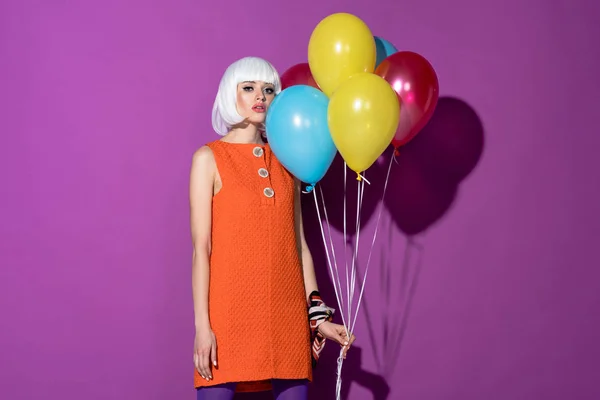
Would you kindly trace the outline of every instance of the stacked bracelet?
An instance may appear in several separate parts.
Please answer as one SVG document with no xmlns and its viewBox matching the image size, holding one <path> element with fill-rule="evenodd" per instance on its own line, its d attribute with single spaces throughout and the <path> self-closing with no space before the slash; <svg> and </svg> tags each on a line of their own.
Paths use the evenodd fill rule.
<svg viewBox="0 0 600 400">
<path fill-rule="evenodd" d="M 318 330 L 319 325 L 326 321 L 332 321 L 335 310 L 332 308 L 326 306 L 321 297 L 318 291 L 313 291 L 309 297 L 309 311 L 308 311 L 312 343 L 312 364 L 314 368 L 318 361 L 321 352 L 325 345 L 325 338 Z"/>
</svg>

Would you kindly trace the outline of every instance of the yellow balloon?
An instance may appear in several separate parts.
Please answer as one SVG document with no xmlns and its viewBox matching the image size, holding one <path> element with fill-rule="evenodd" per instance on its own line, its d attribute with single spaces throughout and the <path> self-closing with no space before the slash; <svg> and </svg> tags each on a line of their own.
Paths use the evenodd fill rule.
<svg viewBox="0 0 600 400">
<path fill-rule="evenodd" d="M 352 14 L 344 13 L 335 13 L 321 20 L 312 33 L 308 44 L 308 61 L 311 72 L 315 80 L 323 92 L 330 97 L 339 85 L 355 73 L 364 72 L 374 72 L 376 60 L 376 46 L 374 38 L 368 26 L 360 19 Z"/>
<path fill-rule="evenodd" d="M 371 166 L 390 144 L 398 127 L 400 114 L 400 104 L 398 96 L 387 81 L 377 75 L 370 73 L 360 73 L 354 75 L 340 86 L 331 97 L 328 107 L 328 125 L 333 140 L 338 150 L 350 169 L 356 172 L 360 181 L 360 174 Z"/>
</svg>

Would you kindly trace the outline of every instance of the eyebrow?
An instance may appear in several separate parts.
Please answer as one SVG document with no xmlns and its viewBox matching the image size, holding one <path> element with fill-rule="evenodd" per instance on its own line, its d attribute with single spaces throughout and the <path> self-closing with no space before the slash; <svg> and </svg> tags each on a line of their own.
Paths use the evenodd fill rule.
<svg viewBox="0 0 600 400">
<path fill-rule="evenodd" d="M 247 83 L 256 84 L 256 82 L 254 81 L 244 81 L 240 83 Z M 269 82 L 265 82 L 265 86 L 266 85 L 274 86 L 274 84 Z"/>
</svg>

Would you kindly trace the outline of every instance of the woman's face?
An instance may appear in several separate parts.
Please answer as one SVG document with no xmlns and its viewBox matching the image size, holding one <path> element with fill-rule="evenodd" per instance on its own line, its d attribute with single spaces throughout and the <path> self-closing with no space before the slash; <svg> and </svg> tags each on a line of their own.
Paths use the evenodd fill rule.
<svg viewBox="0 0 600 400">
<path fill-rule="evenodd" d="M 272 101 L 275 96 L 275 89 L 272 84 L 261 81 L 246 81 L 238 84 L 237 89 L 237 100 L 236 107 L 239 114 L 247 121 L 254 124 L 262 124 L 265 120 L 267 110 Z"/>
</svg>

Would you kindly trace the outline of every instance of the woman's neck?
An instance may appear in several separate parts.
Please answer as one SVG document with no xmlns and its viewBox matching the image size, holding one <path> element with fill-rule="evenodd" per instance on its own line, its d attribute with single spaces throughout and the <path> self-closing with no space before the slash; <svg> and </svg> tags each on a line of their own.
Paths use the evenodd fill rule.
<svg viewBox="0 0 600 400">
<path fill-rule="evenodd" d="M 245 127 L 238 127 L 231 129 L 229 133 L 226 136 L 226 140 L 230 142 L 239 143 L 260 144 L 264 144 L 261 133 L 256 126 L 250 124 Z"/>
</svg>

